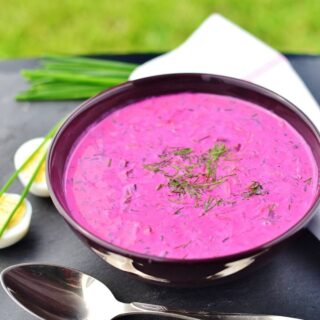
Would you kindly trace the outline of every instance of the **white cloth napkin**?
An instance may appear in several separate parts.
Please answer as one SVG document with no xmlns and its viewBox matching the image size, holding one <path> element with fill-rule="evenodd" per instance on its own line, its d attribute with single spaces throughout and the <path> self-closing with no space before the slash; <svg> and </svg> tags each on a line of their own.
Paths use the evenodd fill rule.
<svg viewBox="0 0 320 320">
<path fill-rule="evenodd" d="M 280 94 L 292 102 L 304 112 L 320 130 L 320 110 L 316 101 L 298 75 L 284 56 L 255 37 L 218 14 L 214 14 L 207 19 L 202 24 L 184 43 L 177 48 L 145 63 L 137 68 L 130 76 L 131 80 L 154 75 L 186 72 L 197 73 L 208 73 L 224 75 L 247 80 L 268 88 Z M 320 240 L 320 212 L 309 224 L 309 228 Z"/>
</svg>

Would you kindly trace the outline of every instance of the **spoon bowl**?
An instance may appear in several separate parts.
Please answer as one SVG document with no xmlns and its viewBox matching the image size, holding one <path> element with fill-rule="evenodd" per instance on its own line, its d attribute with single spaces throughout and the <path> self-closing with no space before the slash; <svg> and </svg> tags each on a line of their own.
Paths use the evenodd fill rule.
<svg viewBox="0 0 320 320">
<path fill-rule="evenodd" d="M 52 320 L 73 319 L 81 320 L 88 319 L 92 320 L 107 319 L 111 319 L 121 312 L 121 303 L 116 300 L 110 290 L 102 283 L 96 279 L 88 275 L 73 269 L 61 267 L 53 265 L 42 265 L 26 264 L 7 268 L 2 274 L 1 280 L 2 284 L 9 296 L 15 300 L 22 307 L 34 315 L 44 319 Z"/>
</svg>

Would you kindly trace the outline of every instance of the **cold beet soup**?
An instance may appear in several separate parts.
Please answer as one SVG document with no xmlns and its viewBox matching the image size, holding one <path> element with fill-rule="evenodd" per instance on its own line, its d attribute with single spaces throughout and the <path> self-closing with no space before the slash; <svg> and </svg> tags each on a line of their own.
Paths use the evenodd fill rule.
<svg viewBox="0 0 320 320">
<path fill-rule="evenodd" d="M 69 156 L 64 179 L 65 193 L 69 208 L 77 222 L 93 234 L 108 242 L 131 251 L 159 257 L 190 259 L 219 257 L 248 250 L 268 242 L 283 234 L 305 216 L 315 199 L 318 177 L 318 169 L 310 148 L 299 133 L 287 122 L 271 112 L 251 103 L 231 97 L 199 93 L 180 93 L 149 98 L 115 110 L 95 123 L 79 138 Z"/>
</svg>

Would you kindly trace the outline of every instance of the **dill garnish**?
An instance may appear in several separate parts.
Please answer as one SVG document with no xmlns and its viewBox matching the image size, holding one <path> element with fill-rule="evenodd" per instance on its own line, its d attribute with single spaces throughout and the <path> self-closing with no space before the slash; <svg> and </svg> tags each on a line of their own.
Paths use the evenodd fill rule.
<svg viewBox="0 0 320 320">
<path fill-rule="evenodd" d="M 217 164 L 218 159 L 225 154 L 227 150 L 225 144 L 221 143 L 216 143 L 213 148 L 208 151 L 208 158 L 206 162 L 206 173 L 208 178 L 213 178 L 211 179 L 216 180 L 216 176 Z"/>
<path fill-rule="evenodd" d="M 198 142 L 200 142 L 209 138 L 210 138 L 210 135 L 206 135 L 208 136 L 205 136 L 199 139 Z"/>
<path fill-rule="evenodd" d="M 159 184 L 156 189 L 158 191 L 164 187 L 166 185 L 162 184 Z"/>
<path fill-rule="evenodd" d="M 187 155 L 193 152 L 191 148 L 181 148 L 183 149 L 179 149 L 174 152 L 174 155 Z"/>
<path fill-rule="evenodd" d="M 171 194 L 174 198 L 168 200 L 171 202 L 177 202 L 182 203 L 186 196 L 193 198 L 195 207 L 203 206 L 206 213 L 214 207 L 222 203 L 222 199 L 218 199 L 210 198 L 206 200 L 205 194 L 209 193 L 218 186 L 227 181 L 228 177 L 234 174 L 217 177 L 217 170 L 220 158 L 224 156 L 228 151 L 226 145 L 218 140 L 214 146 L 203 153 L 199 155 L 195 154 L 193 150 L 189 147 L 185 148 L 167 147 L 158 155 L 161 161 L 142 165 L 145 169 L 161 175 L 167 179 L 167 183 L 158 184 L 156 191 L 166 187 L 170 190 Z"/>
<path fill-rule="evenodd" d="M 185 243 L 178 246 L 174 247 L 174 249 L 182 249 L 180 248 L 184 249 L 192 243 L 192 240 L 189 240 L 189 241 Z"/>
<path fill-rule="evenodd" d="M 160 170 L 159 164 L 158 163 L 154 163 L 152 164 L 147 164 L 143 166 L 145 169 L 155 172 L 159 172 Z"/>
<path fill-rule="evenodd" d="M 227 151 L 225 144 L 221 143 L 216 143 L 214 147 L 211 149 L 209 151 L 210 156 L 212 157 L 214 161 L 218 160 L 219 158 L 220 157 L 226 153 Z"/>
<path fill-rule="evenodd" d="M 212 209 L 217 206 L 219 206 L 223 204 L 223 199 L 219 198 L 220 199 L 215 199 L 215 198 L 211 196 L 206 200 L 204 202 L 204 213 L 210 212 L 209 211 Z"/>
<path fill-rule="evenodd" d="M 245 198 L 246 197 L 250 197 L 254 195 L 262 195 L 263 193 L 263 187 L 259 182 L 255 181 L 254 181 L 249 185 L 248 190 L 248 191 L 244 193 Z"/>
<path fill-rule="evenodd" d="M 179 213 L 185 208 L 183 207 L 182 207 L 178 209 L 174 212 L 174 216 L 175 215 L 181 214 Z"/>
<path fill-rule="evenodd" d="M 206 213 L 212 209 L 213 207 L 214 209 L 215 203 L 213 206 L 212 203 L 213 203 L 215 199 L 214 198 L 210 196 L 207 200 L 204 201 L 204 213 Z"/>
<path fill-rule="evenodd" d="M 147 164 L 143 165 L 144 168 L 148 170 L 152 171 L 156 173 L 161 171 L 161 168 L 163 168 L 171 164 L 169 160 L 163 160 L 163 161 Z"/>
</svg>

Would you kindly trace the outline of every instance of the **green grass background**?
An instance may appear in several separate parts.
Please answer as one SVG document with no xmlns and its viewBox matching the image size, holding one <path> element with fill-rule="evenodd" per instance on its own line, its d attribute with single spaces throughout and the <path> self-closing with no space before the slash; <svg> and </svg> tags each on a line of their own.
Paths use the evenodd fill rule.
<svg viewBox="0 0 320 320">
<path fill-rule="evenodd" d="M 0 0 L 0 58 L 27 57 L 48 54 L 74 54 L 116 52 L 167 51 L 177 46 L 208 16 L 214 12 L 219 12 L 281 51 L 286 52 L 320 53 L 320 0 L 90 0 Z"/>
</svg>

